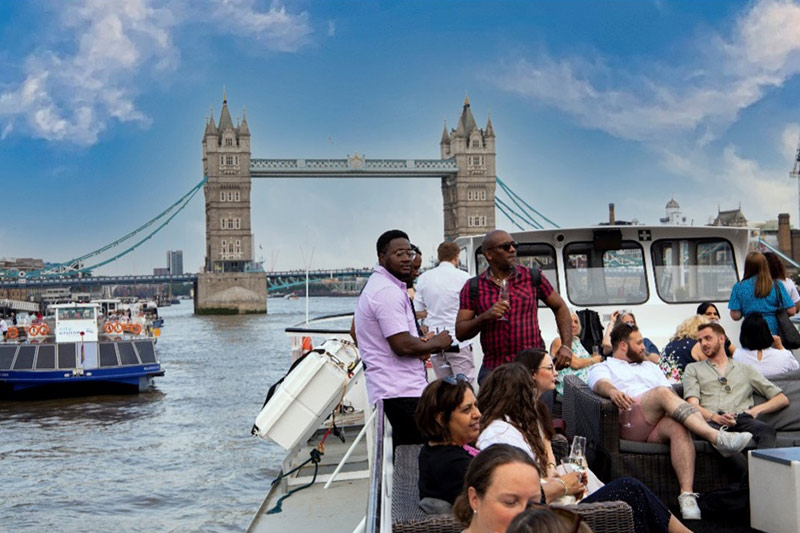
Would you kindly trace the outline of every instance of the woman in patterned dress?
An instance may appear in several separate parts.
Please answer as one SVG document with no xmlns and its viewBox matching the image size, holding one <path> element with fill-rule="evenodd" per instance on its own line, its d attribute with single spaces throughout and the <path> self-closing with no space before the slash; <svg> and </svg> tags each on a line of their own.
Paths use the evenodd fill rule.
<svg viewBox="0 0 800 533">
<path fill-rule="evenodd" d="M 572 328 L 573 339 L 571 349 L 573 356 L 569 366 L 559 371 L 558 380 L 556 386 L 556 390 L 558 394 L 563 396 L 563 387 L 564 377 L 569 374 L 575 375 L 586 383 L 588 379 L 588 371 L 590 366 L 603 361 L 602 355 L 593 355 L 589 354 L 580 341 L 581 326 L 579 318 L 575 312 L 571 312 Z M 557 336 L 550 346 L 550 354 L 554 358 L 562 344 L 560 338 Z"/>
</svg>

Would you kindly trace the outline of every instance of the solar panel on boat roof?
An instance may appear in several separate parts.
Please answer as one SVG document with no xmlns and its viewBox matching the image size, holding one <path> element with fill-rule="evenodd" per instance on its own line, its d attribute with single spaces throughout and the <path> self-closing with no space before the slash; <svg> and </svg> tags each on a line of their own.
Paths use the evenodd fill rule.
<svg viewBox="0 0 800 533">
<path fill-rule="evenodd" d="M 29 370 L 33 369 L 35 352 L 37 347 L 28 345 L 29 346 L 21 346 L 17 357 L 14 363 L 13 370 Z"/>
<path fill-rule="evenodd" d="M 152 341 L 138 341 L 134 343 L 142 363 L 147 364 L 156 362 L 156 358 L 154 350 L 154 346 Z"/>
<path fill-rule="evenodd" d="M 117 347 L 120 355 L 121 365 L 135 365 L 140 363 L 133 348 L 132 342 L 118 342 Z"/>
<path fill-rule="evenodd" d="M 61 369 L 72 369 L 77 367 L 76 360 L 76 350 L 75 344 L 71 343 L 66 344 L 58 344 L 57 352 L 58 368 Z"/>
<path fill-rule="evenodd" d="M 55 345 L 49 344 L 39 346 L 38 354 L 36 360 L 36 370 L 52 370 L 56 368 Z"/>
<path fill-rule="evenodd" d="M 10 346 L 0 346 L 0 370 L 10 370 L 15 355 L 18 347 L 15 345 Z"/>
<path fill-rule="evenodd" d="M 119 364 L 115 347 L 115 343 L 111 342 L 102 342 L 99 344 L 100 354 L 100 367 L 107 367 L 118 366 Z"/>
</svg>

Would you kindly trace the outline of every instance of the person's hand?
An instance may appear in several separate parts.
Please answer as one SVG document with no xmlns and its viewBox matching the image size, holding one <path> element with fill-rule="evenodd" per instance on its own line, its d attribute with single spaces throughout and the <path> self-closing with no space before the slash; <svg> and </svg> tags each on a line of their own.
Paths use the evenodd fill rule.
<svg viewBox="0 0 800 533">
<path fill-rule="evenodd" d="M 496 320 L 502 317 L 510 308 L 509 302 L 504 300 L 497 300 L 490 309 L 484 312 L 484 316 L 490 320 Z"/>
<path fill-rule="evenodd" d="M 451 346 L 453 340 L 448 330 L 444 330 L 439 333 L 434 335 L 427 341 L 431 346 L 433 351 L 443 351 Z"/>
<path fill-rule="evenodd" d="M 585 491 L 585 484 L 583 481 L 583 474 L 576 471 L 559 476 L 559 478 L 566 486 L 567 490 L 566 494 L 577 496 L 581 494 Z"/>
<path fill-rule="evenodd" d="M 735 426 L 736 422 L 736 416 L 732 413 L 718 413 L 712 415 L 710 421 L 720 426 L 727 426 L 731 427 Z"/>
<path fill-rule="evenodd" d="M 621 409 L 629 409 L 633 407 L 634 402 L 632 398 L 620 390 L 616 389 L 610 394 L 609 398 L 615 405 Z"/>
<path fill-rule="evenodd" d="M 573 353 L 567 346 L 562 343 L 556 353 L 556 358 L 554 362 L 556 370 L 560 370 L 570 366 L 571 361 Z"/>
<path fill-rule="evenodd" d="M 773 342 L 774 340 L 772 347 L 779 350 L 783 350 L 784 348 L 781 341 L 780 337 L 776 335 L 773 335 Z"/>
<path fill-rule="evenodd" d="M 613 311 L 610 317 L 610 324 L 613 328 L 613 326 L 616 322 L 619 314 L 619 311 Z"/>
</svg>

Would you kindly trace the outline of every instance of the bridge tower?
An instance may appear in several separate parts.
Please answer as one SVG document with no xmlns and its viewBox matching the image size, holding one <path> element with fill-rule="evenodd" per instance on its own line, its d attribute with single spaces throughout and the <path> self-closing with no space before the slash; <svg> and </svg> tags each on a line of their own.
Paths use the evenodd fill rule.
<svg viewBox="0 0 800 533">
<path fill-rule="evenodd" d="M 458 169 L 456 176 L 442 177 L 442 190 L 444 213 L 444 235 L 446 240 L 453 240 L 459 236 L 482 235 L 495 228 L 495 198 L 496 176 L 495 163 L 496 155 L 494 130 L 489 116 L 485 129 L 478 128 L 467 97 L 464 102 L 463 109 L 456 128 L 448 131 L 445 123 L 440 144 L 442 160 L 455 157 Z"/>
<path fill-rule="evenodd" d="M 195 300 L 196 312 L 205 314 L 266 312 L 266 281 L 264 272 L 255 272 L 253 241 L 251 230 L 250 203 L 251 180 L 250 169 L 250 131 L 243 108 L 241 121 L 234 125 L 228 106 L 225 92 L 218 126 L 214 122 L 213 110 L 206 124 L 202 142 L 203 170 L 208 179 L 204 186 L 206 223 L 206 252 L 204 270 L 198 277 L 197 296 Z"/>
</svg>

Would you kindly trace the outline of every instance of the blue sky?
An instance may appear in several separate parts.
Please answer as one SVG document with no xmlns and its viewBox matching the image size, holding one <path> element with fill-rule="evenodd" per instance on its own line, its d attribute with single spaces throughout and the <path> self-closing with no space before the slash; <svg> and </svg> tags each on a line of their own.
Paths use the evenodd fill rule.
<svg viewBox="0 0 800 533">
<path fill-rule="evenodd" d="M 490 112 L 497 137 L 497 173 L 510 187 L 561 226 L 587 225 L 606 219 L 608 202 L 616 202 L 617 217 L 656 224 L 672 194 L 688 219 L 702 225 L 720 208 L 741 207 L 751 221 L 768 220 L 785 211 L 798 218 L 797 184 L 788 178 L 800 133 L 800 3 L 787 1 L 723 2 L 616 1 L 612 2 L 294 2 L 183 0 L 110 2 L 88 0 L 69 2 L 3 2 L 0 7 L 0 196 L 3 200 L 0 257 L 37 257 L 60 262 L 110 243 L 162 211 L 202 179 L 200 140 L 211 105 L 218 120 L 224 85 L 234 116 L 246 105 L 254 158 L 345 157 L 355 151 L 373 158 L 438 158 L 443 119 L 454 127 L 466 93 L 480 127 Z M 253 181 L 252 230 L 268 269 L 300 269 L 313 253 L 312 268 L 372 265 L 375 241 L 382 230 L 404 228 L 429 257 L 442 237 L 442 203 L 438 180 L 319 180 L 259 179 Z M 166 249 L 183 249 L 185 268 L 195 271 L 203 261 L 204 219 L 202 196 L 197 196 L 183 213 L 137 251 L 102 269 L 101 273 L 147 273 L 164 264 Z M 498 213 L 498 227 L 514 228 Z"/>
</svg>

